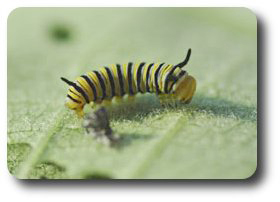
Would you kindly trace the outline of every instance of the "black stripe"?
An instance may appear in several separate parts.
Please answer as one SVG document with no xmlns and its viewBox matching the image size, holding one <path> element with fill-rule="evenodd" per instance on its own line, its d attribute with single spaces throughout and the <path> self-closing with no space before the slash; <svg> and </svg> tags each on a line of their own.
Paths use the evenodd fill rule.
<svg viewBox="0 0 280 202">
<path fill-rule="evenodd" d="M 73 102 L 77 103 L 81 103 L 81 102 L 75 99 L 68 94 L 67 93 L 67 97 L 71 99 Z"/>
<path fill-rule="evenodd" d="M 178 80 L 186 74 L 186 71 L 182 70 L 179 74 L 177 78 L 177 80 Z"/>
<path fill-rule="evenodd" d="M 169 72 L 166 77 L 164 85 L 164 92 L 167 93 L 168 93 L 168 82 L 171 81 L 170 78 L 173 73 L 177 67 L 178 69 L 179 67 L 174 66 Z"/>
<path fill-rule="evenodd" d="M 91 79 L 90 78 L 89 79 L 87 75 L 83 75 L 80 77 L 83 77 L 91 88 L 92 91 L 94 96 L 93 101 L 96 101 L 97 99 L 97 94 L 96 89 Z"/>
<path fill-rule="evenodd" d="M 70 89 L 69 90 L 70 92 L 81 98 L 80 95 L 77 94 Z"/>
<path fill-rule="evenodd" d="M 127 72 L 128 83 L 129 93 L 130 95 L 134 95 L 132 84 L 132 75 L 131 70 L 132 72 L 132 67 L 133 63 L 131 62 L 128 63 Z"/>
<path fill-rule="evenodd" d="M 96 75 L 100 83 L 102 91 L 103 94 L 101 99 L 102 99 L 106 98 L 106 88 L 105 83 L 101 75 L 98 71 L 93 71 Z"/>
<path fill-rule="evenodd" d="M 113 76 L 109 68 L 107 67 L 105 67 L 107 73 L 109 78 L 109 80 L 111 87 L 112 97 L 116 96 L 115 95 L 115 85 Z"/>
<path fill-rule="evenodd" d="M 172 86 L 171 84 L 170 88 L 168 92 L 170 92 L 175 84 L 181 77 L 185 75 L 186 71 L 182 70 L 179 74 L 178 77 L 175 78 L 174 83 L 172 83 Z"/>
<path fill-rule="evenodd" d="M 160 71 L 160 70 L 164 64 L 165 63 L 161 63 L 158 67 L 156 71 L 155 72 L 155 81 L 156 93 L 159 94 L 161 93 L 159 88 L 158 79 L 159 76 L 158 75 Z"/>
<path fill-rule="evenodd" d="M 121 69 L 121 65 L 117 64 L 116 64 L 118 76 L 119 83 L 120 89 L 121 93 L 120 91 L 121 96 L 125 95 L 124 86 L 123 77 Z"/>
<path fill-rule="evenodd" d="M 141 79 L 142 70 L 145 64 L 143 61 L 139 66 L 137 70 L 137 88 L 138 92 L 144 93 L 141 89 L 141 81 L 142 77 Z"/>
<path fill-rule="evenodd" d="M 148 69 L 146 75 L 146 92 L 150 92 L 149 85 L 149 81 L 148 83 L 149 79 L 149 76 L 151 67 L 155 64 L 153 63 L 151 63 L 148 67 Z"/>
<path fill-rule="evenodd" d="M 75 83 L 71 84 L 71 87 L 72 85 L 75 89 L 77 91 L 83 96 L 87 103 L 89 103 L 89 99 L 87 95 L 83 89 L 83 88 L 79 86 Z M 79 83 L 78 80 L 77 82 Z"/>
</svg>

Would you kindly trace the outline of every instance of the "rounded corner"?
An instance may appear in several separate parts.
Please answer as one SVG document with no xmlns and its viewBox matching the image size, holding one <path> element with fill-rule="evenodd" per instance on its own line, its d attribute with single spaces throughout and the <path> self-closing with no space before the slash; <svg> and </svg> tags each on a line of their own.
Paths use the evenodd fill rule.
<svg viewBox="0 0 280 202">
<path fill-rule="evenodd" d="M 255 21 L 257 25 L 258 19 L 257 15 L 253 9 L 246 7 L 242 7 L 242 9 L 243 9 L 249 13 L 255 20 Z"/>
<path fill-rule="evenodd" d="M 259 168 L 258 170 L 258 164 L 256 163 L 255 169 L 251 172 L 253 173 L 251 173 L 247 176 L 242 179 L 247 180 L 252 180 L 252 179 L 257 177 L 258 173 Z"/>
<path fill-rule="evenodd" d="M 10 18 L 12 17 L 10 16 L 13 16 L 16 11 L 23 9 L 23 7 L 17 7 L 13 9 L 9 12 L 7 19 L 7 23 L 8 23 Z"/>
<path fill-rule="evenodd" d="M 18 180 L 19 179 L 21 178 L 19 178 L 13 173 L 8 165 L 8 162 L 7 164 L 7 168 L 8 172 L 10 175 L 12 177 Z"/>
<path fill-rule="evenodd" d="M 8 168 L 7 168 L 10 175 L 12 177 L 17 180 L 24 180 L 24 178 L 20 178 L 20 176 L 19 176 L 14 173 L 13 174 L 7 165 Z"/>
</svg>

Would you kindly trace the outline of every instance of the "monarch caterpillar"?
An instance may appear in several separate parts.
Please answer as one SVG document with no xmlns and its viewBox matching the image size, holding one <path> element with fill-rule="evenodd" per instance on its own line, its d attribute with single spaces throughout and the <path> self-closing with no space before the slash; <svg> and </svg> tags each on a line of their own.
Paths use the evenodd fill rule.
<svg viewBox="0 0 280 202">
<path fill-rule="evenodd" d="M 77 78 L 75 82 L 70 81 L 65 78 L 61 77 L 62 81 L 66 82 L 70 86 L 67 95 L 65 105 L 69 108 L 76 111 L 77 115 L 81 117 L 84 115 L 83 109 L 84 105 L 93 102 L 99 104 L 106 100 L 110 101 L 115 97 L 120 98 L 126 94 L 132 96 L 138 93 L 156 93 L 159 97 L 161 101 L 167 99 L 175 99 L 186 103 L 190 102 L 194 94 L 196 87 L 196 81 L 192 76 L 188 75 L 187 71 L 181 69 L 188 63 L 191 53 L 191 49 L 189 49 L 184 61 L 176 65 L 161 63 L 147 63 L 143 62 L 139 63 L 134 63 L 130 62 L 122 65 L 118 64 L 114 64 L 108 67 L 106 66 L 102 67 L 99 71 L 91 71 Z"/>
</svg>

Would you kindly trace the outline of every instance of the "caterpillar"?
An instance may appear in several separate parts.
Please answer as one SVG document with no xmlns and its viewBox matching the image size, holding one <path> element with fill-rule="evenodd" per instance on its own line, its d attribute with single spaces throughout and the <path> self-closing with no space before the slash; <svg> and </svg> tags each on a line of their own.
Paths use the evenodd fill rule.
<svg viewBox="0 0 280 202">
<path fill-rule="evenodd" d="M 196 79 L 190 75 L 186 71 L 181 69 L 188 63 L 191 53 L 191 49 L 189 49 L 186 56 L 185 60 L 176 65 L 161 63 L 147 63 L 143 62 L 139 63 L 134 63 L 130 62 L 122 65 L 116 64 L 102 67 L 99 71 L 91 71 L 77 78 L 75 82 L 69 81 L 68 79 L 61 77 L 61 80 L 68 84 L 69 86 L 65 103 L 66 107 L 76 111 L 76 114 L 81 118 L 84 114 L 83 109 L 85 105 L 93 102 L 99 104 L 106 100 L 106 101 L 110 101 L 115 97 L 118 99 L 122 97 L 126 94 L 133 96 L 138 93 L 154 93 L 159 96 L 160 101 L 167 99 L 173 99 L 178 100 L 184 103 L 190 103 L 195 92 L 196 88 Z"/>
</svg>

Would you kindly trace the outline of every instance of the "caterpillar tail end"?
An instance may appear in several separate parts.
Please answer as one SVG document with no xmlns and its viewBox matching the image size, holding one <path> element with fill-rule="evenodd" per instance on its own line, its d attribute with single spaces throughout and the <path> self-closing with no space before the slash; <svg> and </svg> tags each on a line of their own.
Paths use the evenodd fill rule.
<svg viewBox="0 0 280 202">
<path fill-rule="evenodd" d="M 177 84 L 175 89 L 176 89 L 174 94 L 177 99 L 182 102 L 188 104 L 190 103 L 194 94 L 196 90 L 196 82 L 195 78 L 189 75 L 185 77 Z"/>
<path fill-rule="evenodd" d="M 84 107 L 84 104 L 75 102 L 70 99 L 67 98 L 65 104 L 66 107 L 70 109 L 75 111 L 78 116 L 78 117 L 82 118 L 84 115 L 84 110 L 83 112 Z"/>
</svg>

